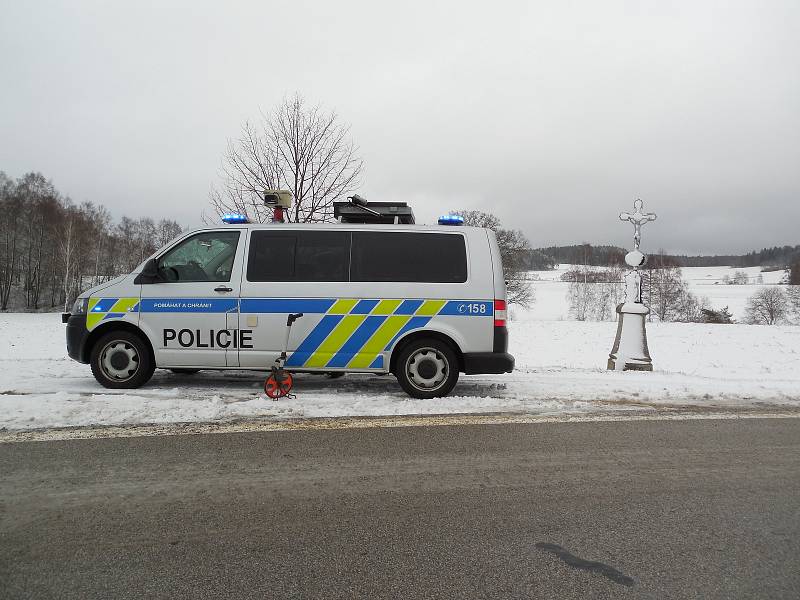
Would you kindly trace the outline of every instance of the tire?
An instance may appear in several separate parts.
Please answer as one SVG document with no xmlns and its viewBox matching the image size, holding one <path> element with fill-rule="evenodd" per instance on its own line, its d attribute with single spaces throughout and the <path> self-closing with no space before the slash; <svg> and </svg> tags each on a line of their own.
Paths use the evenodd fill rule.
<svg viewBox="0 0 800 600">
<path fill-rule="evenodd" d="M 92 349 L 90 359 L 91 370 L 96 380 L 106 388 L 117 389 L 127 389 L 138 388 L 149 381 L 155 369 L 147 342 L 139 335 L 129 331 L 121 330 L 116 330 L 103 335 L 95 344 Z"/>
<path fill-rule="evenodd" d="M 398 356 L 395 369 L 395 375 L 400 385 L 409 396 L 420 399 L 429 399 L 448 395 L 454 387 L 458 379 L 459 373 L 459 363 L 455 352 L 447 343 L 431 338 L 424 338 L 412 342 L 403 348 Z"/>
<path fill-rule="evenodd" d="M 168 370 L 177 375 L 193 375 L 199 372 L 201 369 L 191 368 L 173 368 Z"/>
</svg>

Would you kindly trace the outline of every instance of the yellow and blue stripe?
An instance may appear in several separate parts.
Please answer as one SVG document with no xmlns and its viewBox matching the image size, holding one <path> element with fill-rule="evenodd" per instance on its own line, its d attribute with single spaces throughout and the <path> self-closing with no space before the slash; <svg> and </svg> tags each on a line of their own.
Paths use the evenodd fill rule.
<svg viewBox="0 0 800 600">
<path fill-rule="evenodd" d="M 312 330 L 285 362 L 287 367 L 354 369 L 383 369 L 383 353 L 389 350 L 400 337 L 409 331 L 423 327 L 436 315 L 483 316 L 492 317 L 494 303 L 485 301 L 473 302 L 440 300 L 404 299 L 336 299 L 331 302 L 317 326 Z M 270 302 L 254 304 L 247 300 L 242 300 L 241 312 L 254 312 L 254 308 L 265 309 L 281 308 L 273 312 L 305 312 L 293 302 L 284 305 Z M 466 304 L 483 305 L 484 313 L 466 313 L 464 308 Z"/>
</svg>

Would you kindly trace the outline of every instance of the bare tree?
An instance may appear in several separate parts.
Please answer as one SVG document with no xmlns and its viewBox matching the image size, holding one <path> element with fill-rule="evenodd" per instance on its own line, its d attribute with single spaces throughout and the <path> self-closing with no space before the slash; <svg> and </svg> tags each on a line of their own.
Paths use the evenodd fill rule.
<svg viewBox="0 0 800 600">
<path fill-rule="evenodd" d="M 593 319 L 594 312 L 599 290 L 597 284 L 582 280 L 576 280 L 569 283 L 568 293 L 569 311 L 571 317 L 579 321 L 584 321 Z"/>
<path fill-rule="evenodd" d="M 531 250 L 530 243 L 521 231 L 504 229 L 501 226 L 500 220 L 494 215 L 480 211 L 468 210 L 463 210 L 456 213 L 464 217 L 464 225 L 488 228 L 495 233 L 500 251 L 506 284 L 507 298 L 508 302 L 527 308 L 531 306 L 535 300 L 535 294 L 529 277 L 525 268 L 526 256 Z"/>
<path fill-rule="evenodd" d="M 18 275 L 18 265 L 20 260 L 21 240 L 23 233 L 21 211 L 23 204 L 22 198 L 13 181 L 0 172 L 0 310 L 6 310 L 9 304 L 12 288 Z"/>
<path fill-rule="evenodd" d="M 531 249 L 529 241 L 521 231 L 498 228 L 495 232 L 500 250 L 506 284 L 508 301 L 526 308 L 530 307 L 535 299 L 533 288 L 524 267 L 524 258 Z"/>
<path fill-rule="evenodd" d="M 128 217 L 122 217 L 116 227 L 114 233 L 115 239 L 115 270 L 122 272 L 130 272 L 138 263 L 138 256 L 136 240 L 137 232 L 136 222 L 132 219 Z"/>
<path fill-rule="evenodd" d="M 63 263 L 63 283 L 64 311 L 67 312 L 72 289 L 70 277 L 73 273 L 75 259 L 76 233 L 76 222 L 77 218 L 76 211 L 72 206 L 67 206 L 65 218 L 61 223 L 59 234 L 59 241 L 60 251 Z"/>
<path fill-rule="evenodd" d="M 678 263 L 667 257 L 660 251 L 649 264 L 648 268 L 642 273 L 643 283 L 643 288 L 646 292 L 645 304 L 649 305 L 651 312 L 651 317 L 655 317 L 660 321 L 671 321 L 676 320 L 681 305 L 685 300 L 687 292 L 687 286 L 682 277 L 682 272 Z"/>
<path fill-rule="evenodd" d="M 19 246 L 19 255 L 20 259 L 18 265 L 19 281 L 22 288 L 25 308 L 38 308 L 43 277 L 43 265 L 48 239 L 53 237 L 52 226 L 48 218 L 50 204 L 58 202 L 58 197 L 51 183 L 39 173 L 28 173 L 16 182 L 16 193 L 25 216 L 21 224 L 21 234 Z"/>
<path fill-rule="evenodd" d="M 139 218 L 136 223 L 136 245 L 138 258 L 135 262 L 137 265 L 157 249 L 157 229 L 154 221 L 150 218 Z"/>
<path fill-rule="evenodd" d="M 704 296 L 698 297 L 689 292 L 687 288 L 684 288 L 684 292 L 681 296 L 675 315 L 674 320 L 687 323 L 698 323 L 707 322 L 706 315 L 710 305 L 708 298 Z"/>
<path fill-rule="evenodd" d="M 507 301 L 511 304 L 515 304 L 525 308 L 530 308 L 535 301 L 535 292 L 527 272 L 523 271 L 513 271 L 506 280 Z"/>
<path fill-rule="evenodd" d="M 574 267 L 562 276 L 562 280 L 570 283 L 567 294 L 570 316 L 579 321 L 590 320 L 606 321 L 614 318 L 616 306 L 624 301 L 624 286 L 622 282 L 623 270 L 617 265 L 608 269 L 593 268 L 587 264 Z"/>
<path fill-rule="evenodd" d="M 600 321 L 612 320 L 616 318 L 616 308 L 620 303 L 624 302 L 625 290 L 623 282 L 624 272 L 620 265 L 618 264 L 604 270 L 604 277 L 595 285 L 599 285 L 599 293 L 596 294 L 595 305 L 595 317 Z"/>
<path fill-rule="evenodd" d="M 787 272 L 787 283 L 790 285 L 800 285 L 800 260 L 795 260 L 790 266 Z"/>
<path fill-rule="evenodd" d="M 766 287 L 759 290 L 748 299 L 745 310 L 747 322 L 753 324 L 760 324 L 773 325 L 782 322 L 787 316 L 787 300 L 786 295 L 783 290 L 778 287 Z"/>
<path fill-rule="evenodd" d="M 465 225 L 490 229 L 496 233 L 501 227 L 501 221 L 493 214 L 475 210 L 461 210 L 456 213 L 463 217 Z"/>
<path fill-rule="evenodd" d="M 157 234 L 155 242 L 156 247 L 159 248 L 164 246 L 172 240 L 182 233 L 182 228 L 176 221 L 172 220 L 163 219 L 159 221 L 157 228 Z"/>
<path fill-rule="evenodd" d="M 741 270 L 738 270 L 734 272 L 732 283 L 736 285 L 747 285 L 749 282 L 749 278 L 746 272 Z"/>
<path fill-rule="evenodd" d="M 800 285 L 791 285 L 785 291 L 789 313 L 793 324 L 800 325 Z"/>
<path fill-rule="evenodd" d="M 103 274 L 101 274 L 101 264 L 104 268 L 103 259 L 106 255 L 107 249 L 109 245 L 109 232 L 111 224 L 111 216 L 105 207 L 90 207 L 90 215 L 92 227 L 91 233 L 94 243 L 94 261 L 92 281 L 92 287 L 100 284 L 103 280 Z"/>
<path fill-rule="evenodd" d="M 621 272 L 620 268 L 610 269 L 598 269 L 591 266 L 594 250 L 590 244 L 585 242 L 576 248 L 582 264 L 574 267 L 562 275 L 561 280 L 570 282 L 567 294 L 570 316 L 578 321 L 593 320 L 603 321 L 610 318 L 613 310 L 622 299 L 624 292 L 621 283 Z"/>
<path fill-rule="evenodd" d="M 346 196 L 358 187 L 363 164 L 349 135 L 349 127 L 340 123 L 336 112 L 324 112 L 319 106 L 309 107 L 301 96 L 296 95 L 290 99 L 285 99 L 272 113 L 263 115 L 259 124 L 244 123 L 240 138 L 228 142 L 221 170 L 222 186 L 212 188 L 210 198 L 213 209 L 219 214 L 230 212 L 246 213 L 253 221 L 263 222 L 271 219 L 271 212 L 263 204 L 264 189 L 287 189 L 293 191 L 294 205 L 287 215 L 288 221 L 299 222 L 330 221 L 333 217 L 333 202 Z"/>
</svg>

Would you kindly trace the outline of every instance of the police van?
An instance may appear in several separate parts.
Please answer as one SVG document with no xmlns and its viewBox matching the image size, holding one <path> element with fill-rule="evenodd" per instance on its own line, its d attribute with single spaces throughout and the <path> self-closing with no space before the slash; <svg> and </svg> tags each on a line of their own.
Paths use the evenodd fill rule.
<svg viewBox="0 0 800 600">
<path fill-rule="evenodd" d="M 84 292 L 65 316 L 68 356 L 90 366 L 97 381 L 107 388 L 135 388 L 146 384 L 157 367 L 187 374 L 206 369 L 268 370 L 284 350 L 286 370 L 296 372 L 395 374 L 400 386 L 413 398 L 432 398 L 449 394 L 460 374 L 499 374 L 513 371 L 514 359 L 507 351 L 506 290 L 499 249 L 493 231 L 459 225 L 456 217 L 446 217 L 434 226 L 393 223 L 249 224 L 244 219 L 228 218 L 224 226 L 199 229 L 183 234 L 146 260 L 133 272 Z M 286 343 L 287 314 L 303 314 L 293 323 Z"/>
</svg>

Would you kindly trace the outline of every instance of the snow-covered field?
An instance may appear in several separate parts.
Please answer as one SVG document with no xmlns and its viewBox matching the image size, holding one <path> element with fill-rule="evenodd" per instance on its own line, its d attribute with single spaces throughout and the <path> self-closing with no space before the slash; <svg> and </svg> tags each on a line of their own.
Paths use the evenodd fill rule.
<svg viewBox="0 0 800 600">
<path fill-rule="evenodd" d="M 648 324 L 648 337 L 656 371 L 647 373 L 605 371 L 606 359 L 615 335 L 616 324 L 542 319 L 549 302 L 542 302 L 542 284 L 537 285 L 538 302 L 532 311 L 518 311 L 510 327 L 510 350 L 518 359 L 514 374 L 493 376 L 463 376 L 451 397 L 426 401 L 409 399 L 391 376 L 349 376 L 336 380 L 310 375 L 298 375 L 295 400 L 268 401 L 260 391 L 263 375 L 255 372 L 203 373 L 193 376 L 179 376 L 159 370 L 146 388 L 130 391 L 109 391 L 97 385 L 87 366 L 72 362 L 65 354 L 64 329 L 58 314 L 0 314 L 0 429 L 19 430 L 64 426 L 221 421 L 246 418 L 283 419 L 337 416 L 419 415 L 453 413 L 517 413 L 540 416 L 585 415 L 624 411 L 650 412 L 675 407 L 710 410 L 735 408 L 800 407 L 800 327 L 773 327 L 740 325 Z"/>
<path fill-rule="evenodd" d="M 690 291 L 697 296 L 708 298 L 711 308 L 718 309 L 728 307 L 735 320 L 744 320 L 746 300 L 762 287 L 779 283 L 784 276 L 784 271 L 761 272 L 760 267 L 736 268 L 722 266 L 720 267 L 686 267 L 682 269 L 683 277 L 688 283 Z M 542 320 L 568 320 L 568 306 L 566 299 L 569 284 L 560 280 L 561 276 L 573 266 L 562 263 L 557 269 L 549 271 L 534 271 L 530 273 L 538 279 L 534 285 L 536 296 L 536 302 L 531 315 L 525 315 L 522 310 L 521 317 Z M 732 279 L 736 271 L 745 271 L 751 284 L 745 285 L 728 285 L 722 282 L 726 276 Z M 760 275 L 763 279 L 763 284 L 756 284 Z"/>
</svg>

